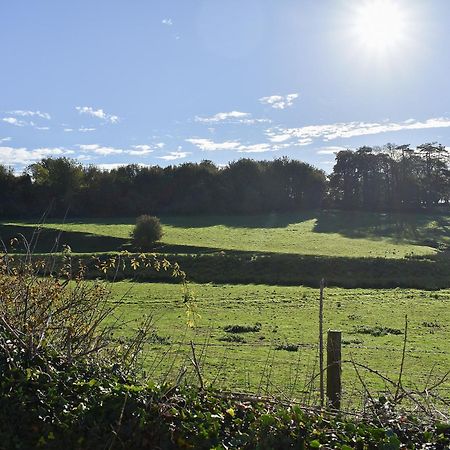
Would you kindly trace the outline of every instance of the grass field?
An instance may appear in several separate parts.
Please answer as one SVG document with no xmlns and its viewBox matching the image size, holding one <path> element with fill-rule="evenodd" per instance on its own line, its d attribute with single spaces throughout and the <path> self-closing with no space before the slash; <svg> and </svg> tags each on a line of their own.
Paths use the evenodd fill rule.
<svg viewBox="0 0 450 450">
<path fill-rule="evenodd" d="M 318 290 L 309 288 L 256 285 L 192 285 L 201 317 L 193 330 L 187 330 L 185 309 L 181 300 L 180 285 L 120 282 L 112 285 L 113 299 L 124 299 L 120 311 L 130 324 L 122 330 L 125 334 L 146 313 L 154 317 L 157 330 L 149 347 L 147 370 L 154 375 L 175 378 L 184 364 L 192 375 L 189 341 L 193 340 L 202 363 L 205 380 L 213 386 L 251 392 L 272 393 L 305 399 L 304 387 L 313 372 L 317 373 L 317 342 Z M 365 364 L 394 380 L 397 378 L 401 360 L 405 314 L 409 317 L 407 355 L 403 378 L 405 386 L 423 388 L 430 385 L 450 367 L 450 352 L 448 346 L 450 335 L 450 289 L 435 292 L 401 289 L 385 290 L 343 289 L 326 289 L 324 329 L 338 329 L 343 331 L 343 359 Z M 360 387 L 352 363 L 344 363 L 343 374 L 345 398 L 348 403 L 358 401 Z M 361 369 L 361 373 L 370 389 L 381 391 L 387 387 L 381 379 Z M 235 333 L 224 331 L 227 326 L 250 327 L 254 331 Z M 444 385 L 443 395 L 450 397 L 450 382 Z"/>
<path fill-rule="evenodd" d="M 251 216 L 162 217 L 164 235 L 162 243 L 156 250 L 184 253 L 232 250 L 251 252 L 267 252 L 325 256 L 402 258 L 406 255 L 421 255 L 432 254 L 440 243 L 447 243 L 450 238 L 450 217 L 407 214 L 388 214 L 340 212 L 311 212 L 313 213 Z M 73 252 L 114 251 L 129 245 L 129 236 L 135 220 L 130 219 L 84 220 L 68 220 L 64 223 L 49 220 L 43 227 L 64 231 L 71 240 Z M 29 227 L 35 224 L 11 221 L 4 222 L 0 234 L 8 235 L 8 227 Z M 96 241 L 95 245 L 86 245 L 86 240 Z"/>
<path fill-rule="evenodd" d="M 449 286 L 447 253 L 436 250 L 450 242 L 450 217 L 445 216 L 321 212 L 303 214 L 254 216 L 162 217 L 164 239 L 154 250 L 180 257 L 201 281 L 219 280 L 223 284 L 235 279 L 240 283 L 265 282 L 275 285 L 192 284 L 201 318 L 195 330 L 187 329 L 180 288 L 177 284 L 116 282 L 111 286 L 114 300 L 124 297 L 120 310 L 127 322 L 123 329 L 125 336 L 144 313 L 155 317 L 156 330 L 149 344 L 146 370 L 154 376 L 175 379 L 184 365 L 188 368 L 187 377 L 194 377 L 189 342 L 194 341 L 206 381 L 217 387 L 253 392 L 292 396 L 306 400 L 305 388 L 313 373 L 317 374 L 318 290 L 305 287 L 279 286 L 275 284 L 299 284 L 306 281 L 313 287 L 325 272 L 337 286 L 417 286 L 422 287 Z M 356 289 L 326 288 L 325 329 L 343 330 L 344 388 L 346 402 L 356 403 L 361 386 L 351 360 L 367 365 L 393 380 L 397 378 L 401 360 L 405 315 L 408 314 L 409 328 L 405 368 L 403 378 L 405 386 L 423 387 L 430 385 L 450 367 L 450 290 L 426 291 L 407 289 Z M 41 235 L 38 250 L 49 249 L 55 242 L 56 230 L 64 230 L 60 243 L 68 242 L 76 253 L 112 252 L 131 248 L 129 237 L 134 221 L 130 219 L 48 221 L 44 226 L 47 232 Z M 0 236 L 6 240 L 18 233 L 30 233 L 33 223 L 10 221 L 0 225 Z M 370 389 L 378 392 L 390 387 L 377 376 L 361 368 L 361 374 Z M 404 256 L 438 255 L 434 259 L 404 258 Z M 446 381 L 444 395 L 450 397 L 450 383 Z"/>
</svg>

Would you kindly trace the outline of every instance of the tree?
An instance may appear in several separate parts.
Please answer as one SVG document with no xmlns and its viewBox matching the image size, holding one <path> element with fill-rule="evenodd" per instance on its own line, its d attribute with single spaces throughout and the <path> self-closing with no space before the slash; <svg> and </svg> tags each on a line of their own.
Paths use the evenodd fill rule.
<svg viewBox="0 0 450 450">
<path fill-rule="evenodd" d="M 161 224 L 159 218 L 154 216 L 146 215 L 142 215 L 137 218 L 136 224 L 131 234 L 133 239 L 134 245 L 142 250 L 147 250 L 151 249 L 155 242 L 161 239 L 163 234 Z"/>
</svg>

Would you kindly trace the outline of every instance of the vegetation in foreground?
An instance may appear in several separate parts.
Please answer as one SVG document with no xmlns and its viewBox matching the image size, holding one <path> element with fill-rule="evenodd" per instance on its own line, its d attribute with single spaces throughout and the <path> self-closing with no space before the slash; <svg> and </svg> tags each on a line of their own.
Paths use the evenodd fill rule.
<svg viewBox="0 0 450 450">
<path fill-rule="evenodd" d="M 3 375 L 0 385 L 0 446 L 5 449 L 50 448 L 57 449 L 140 448 L 183 449 L 342 449 L 416 449 L 445 450 L 450 444 L 450 425 L 445 423 L 425 424 L 416 419 L 389 411 L 388 404 L 383 400 L 376 405 L 380 413 L 376 417 L 355 419 L 331 416 L 323 412 L 306 412 L 296 405 L 284 405 L 261 399 L 227 395 L 217 391 L 167 385 L 155 386 L 150 383 L 140 384 L 109 367 L 98 367 L 91 364 L 75 363 L 69 364 L 56 355 L 42 351 L 29 360 L 21 345 L 0 326 L 0 365 Z"/>
</svg>

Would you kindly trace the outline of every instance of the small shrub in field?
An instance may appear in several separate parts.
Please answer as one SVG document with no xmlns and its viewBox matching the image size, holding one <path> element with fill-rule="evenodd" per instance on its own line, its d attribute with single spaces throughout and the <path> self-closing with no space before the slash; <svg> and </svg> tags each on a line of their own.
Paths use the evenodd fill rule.
<svg viewBox="0 0 450 450">
<path fill-rule="evenodd" d="M 368 334 L 374 336 L 374 337 L 385 336 L 390 334 L 395 335 L 399 335 L 403 334 L 403 331 L 399 329 L 387 327 L 377 326 L 360 325 L 362 326 L 359 326 L 355 327 L 355 333 L 362 334 Z"/>
<path fill-rule="evenodd" d="M 219 341 L 235 343 L 244 343 L 246 342 L 244 338 L 242 336 L 238 335 L 233 335 L 226 335 L 222 337 L 218 338 Z"/>
<path fill-rule="evenodd" d="M 233 325 L 228 325 L 224 327 L 224 331 L 230 333 L 243 333 L 254 332 L 258 332 L 260 331 L 262 327 L 261 323 L 257 323 L 253 326 L 249 325 L 237 325 L 239 324 Z"/>
<path fill-rule="evenodd" d="M 297 352 L 299 348 L 299 345 L 295 344 L 285 343 L 286 344 L 281 344 L 276 346 L 275 349 L 278 350 L 283 350 L 291 352 Z"/>
<path fill-rule="evenodd" d="M 163 235 L 160 221 L 157 217 L 148 215 L 143 215 L 137 218 L 136 224 L 132 232 L 132 236 L 135 246 L 143 250 L 151 249 L 155 242 L 161 239 L 162 235 Z"/>
</svg>

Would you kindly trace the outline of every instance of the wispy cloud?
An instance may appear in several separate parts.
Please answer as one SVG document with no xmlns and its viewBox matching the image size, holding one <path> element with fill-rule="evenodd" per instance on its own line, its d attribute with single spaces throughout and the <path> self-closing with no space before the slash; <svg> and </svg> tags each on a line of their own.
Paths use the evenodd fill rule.
<svg viewBox="0 0 450 450">
<path fill-rule="evenodd" d="M 94 153 L 98 155 L 106 156 L 116 154 L 121 154 L 125 152 L 123 151 L 125 150 L 112 147 L 104 146 L 97 144 L 80 144 L 76 146 L 83 152 L 90 152 Z"/>
<path fill-rule="evenodd" d="M 298 142 L 310 140 L 311 143 L 314 139 L 321 139 L 324 141 L 330 141 L 340 138 L 350 138 L 360 136 L 407 130 L 414 130 L 438 128 L 446 128 L 450 127 L 450 118 L 441 117 L 439 118 L 431 118 L 424 121 L 418 121 L 410 119 L 403 122 L 379 122 L 381 123 L 355 122 L 339 123 L 323 125 L 314 125 L 296 128 L 276 128 L 267 130 L 267 135 L 270 141 L 275 143 L 284 142 L 293 139 L 298 139 Z"/>
<path fill-rule="evenodd" d="M 18 119 L 14 117 L 5 117 L 1 119 L 3 120 L 2 121 L 11 125 L 17 126 L 19 127 L 23 127 L 29 124 L 28 123 L 28 122 L 21 120 Z"/>
<path fill-rule="evenodd" d="M 196 116 L 194 121 L 207 124 L 216 123 L 234 123 L 251 125 L 261 123 L 271 123 L 271 120 L 267 118 L 253 118 L 251 114 L 246 112 L 236 111 L 232 111 L 228 112 L 220 112 L 210 117 L 206 117 Z"/>
<path fill-rule="evenodd" d="M 98 144 L 78 144 L 77 147 L 81 153 L 91 153 L 102 156 L 116 155 L 121 154 L 126 154 L 132 156 L 143 156 L 151 153 L 155 150 L 152 146 L 145 144 L 135 145 L 130 148 L 119 148 L 110 146 L 106 146 Z"/>
<path fill-rule="evenodd" d="M 134 145 L 132 150 L 129 150 L 128 154 L 135 156 L 141 156 L 149 154 L 153 152 L 154 150 L 150 145 L 142 144 L 138 145 Z"/>
<path fill-rule="evenodd" d="M 85 133 L 86 132 L 91 132 L 96 131 L 96 128 L 91 127 L 87 127 L 81 126 L 83 127 L 78 128 L 78 131 Z M 66 129 L 63 131 L 74 131 L 71 129 Z"/>
<path fill-rule="evenodd" d="M 163 19 L 162 19 L 161 23 L 164 25 L 168 26 L 172 26 L 173 24 L 173 22 L 171 18 L 165 18 Z"/>
<path fill-rule="evenodd" d="M 234 150 L 238 148 L 241 142 L 235 141 L 215 142 L 209 139 L 203 138 L 190 138 L 185 140 L 194 145 L 203 151 L 229 150 Z"/>
<path fill-rule="evenodd" d="M 238 141 L 233 141 L 215 142 L 210 139 L 202 138 L 191 138 L 185 140 L 194 145 L 203 151 L 218 151 L 222 150 L 235 151 L 239 153 L 260 153 L 273 151 L 277 151 L 289 145 L 290 144 L 278 144 L 274 145 L 269 143 L 264 143 L 244 144 Z"/>
<path fill-rule="evenodd" d="M 13 139 L 10 137 L 6 137 L 4 138 L 0 138 L 0 143 L 7 142 L 11 141 Z"/>
<path fill-rule="evenodd" d="M 336 146 L 325 146 L 327 147 L 322 147 L 315 153 L 320 154 L 328 155 L 337 153 L 348 149 L 348 147 Z"/>
<path fill-rule="evenodd" d="M 298 92 L 285 95 L 275 95 L 263 97 L 259 99 L 260 103 L 268 105 L 275 109 L 284 109 L 293 105 L 294 100 L 296 100 L 299 96 Z"/>
<path fill-rule="evenodd" d="M 113 124 L 119 122 L 120 118 L 116 115 L 107 114 L 103 109 L 97 109 L 97 110 L 89 106 L 77 106 L 76 109 L 79 113 L 80 114 L 91 116 Z"/>
<path fill-rule="evenodd" d="M 73 151 L 62 148 L 46 148 L 28 149 L 24 147 L 19 148 L 2 146 L 0 149 L 0 164 L 11 165 L 27 165 L 35 162 L 47 157 L 55 157 L 73 154 Z"/>
<path fill-rule="evenodd" d="M 45 131 L 50 129 L 50 127 L 46 126 L 40 126 L 35 123 L 32 121 L 28 121 L 20 119 L 16 117 L 5 117 L 1 119 L 2 121 L 11 125 L 19 127 L 25 127 L 29 126 L 37 130 L 43 130 Z"/>
<path fill-rule="evenodd" d="M 27 117 L 38 117 L 43 119 L 50 120 L 51 118 L 50 114 L 45 112 L 28 110 L 13 110 L 15 111 L 10 111 L 7 113 L 14 116 Z"/>
<path fill-rule="evenodd" d="M 230 112 L 220 112 L 210 117 L 204 117 L 196 116 L 195 119 L 196 122 L 207 123 L 214 123 L 223 122 L 231 120 L 239 121 L 245 118 L 250 118 L 252 114 L 238 111 L 232 111 Z"/>
<path fill-rule="evenodd" d="M 177 151 L 173 152 L 170 152 L 167 154 L 159 157 L 157 158 L 162 159 L 168 161 L 176 160 L 185 158 L 191 154 L 193 154 L 191 152 Z"/>
<path fill-rule="evenodd" d="M 271 146 L 270 144 L 266 143 L 256 143 L 258 144 L 242 145 L 239 146 L 237 151 L 240 153 L 261 153 L 275 151 L 279 150 L 281 148 L 278 146 Z"/>
</svg>

